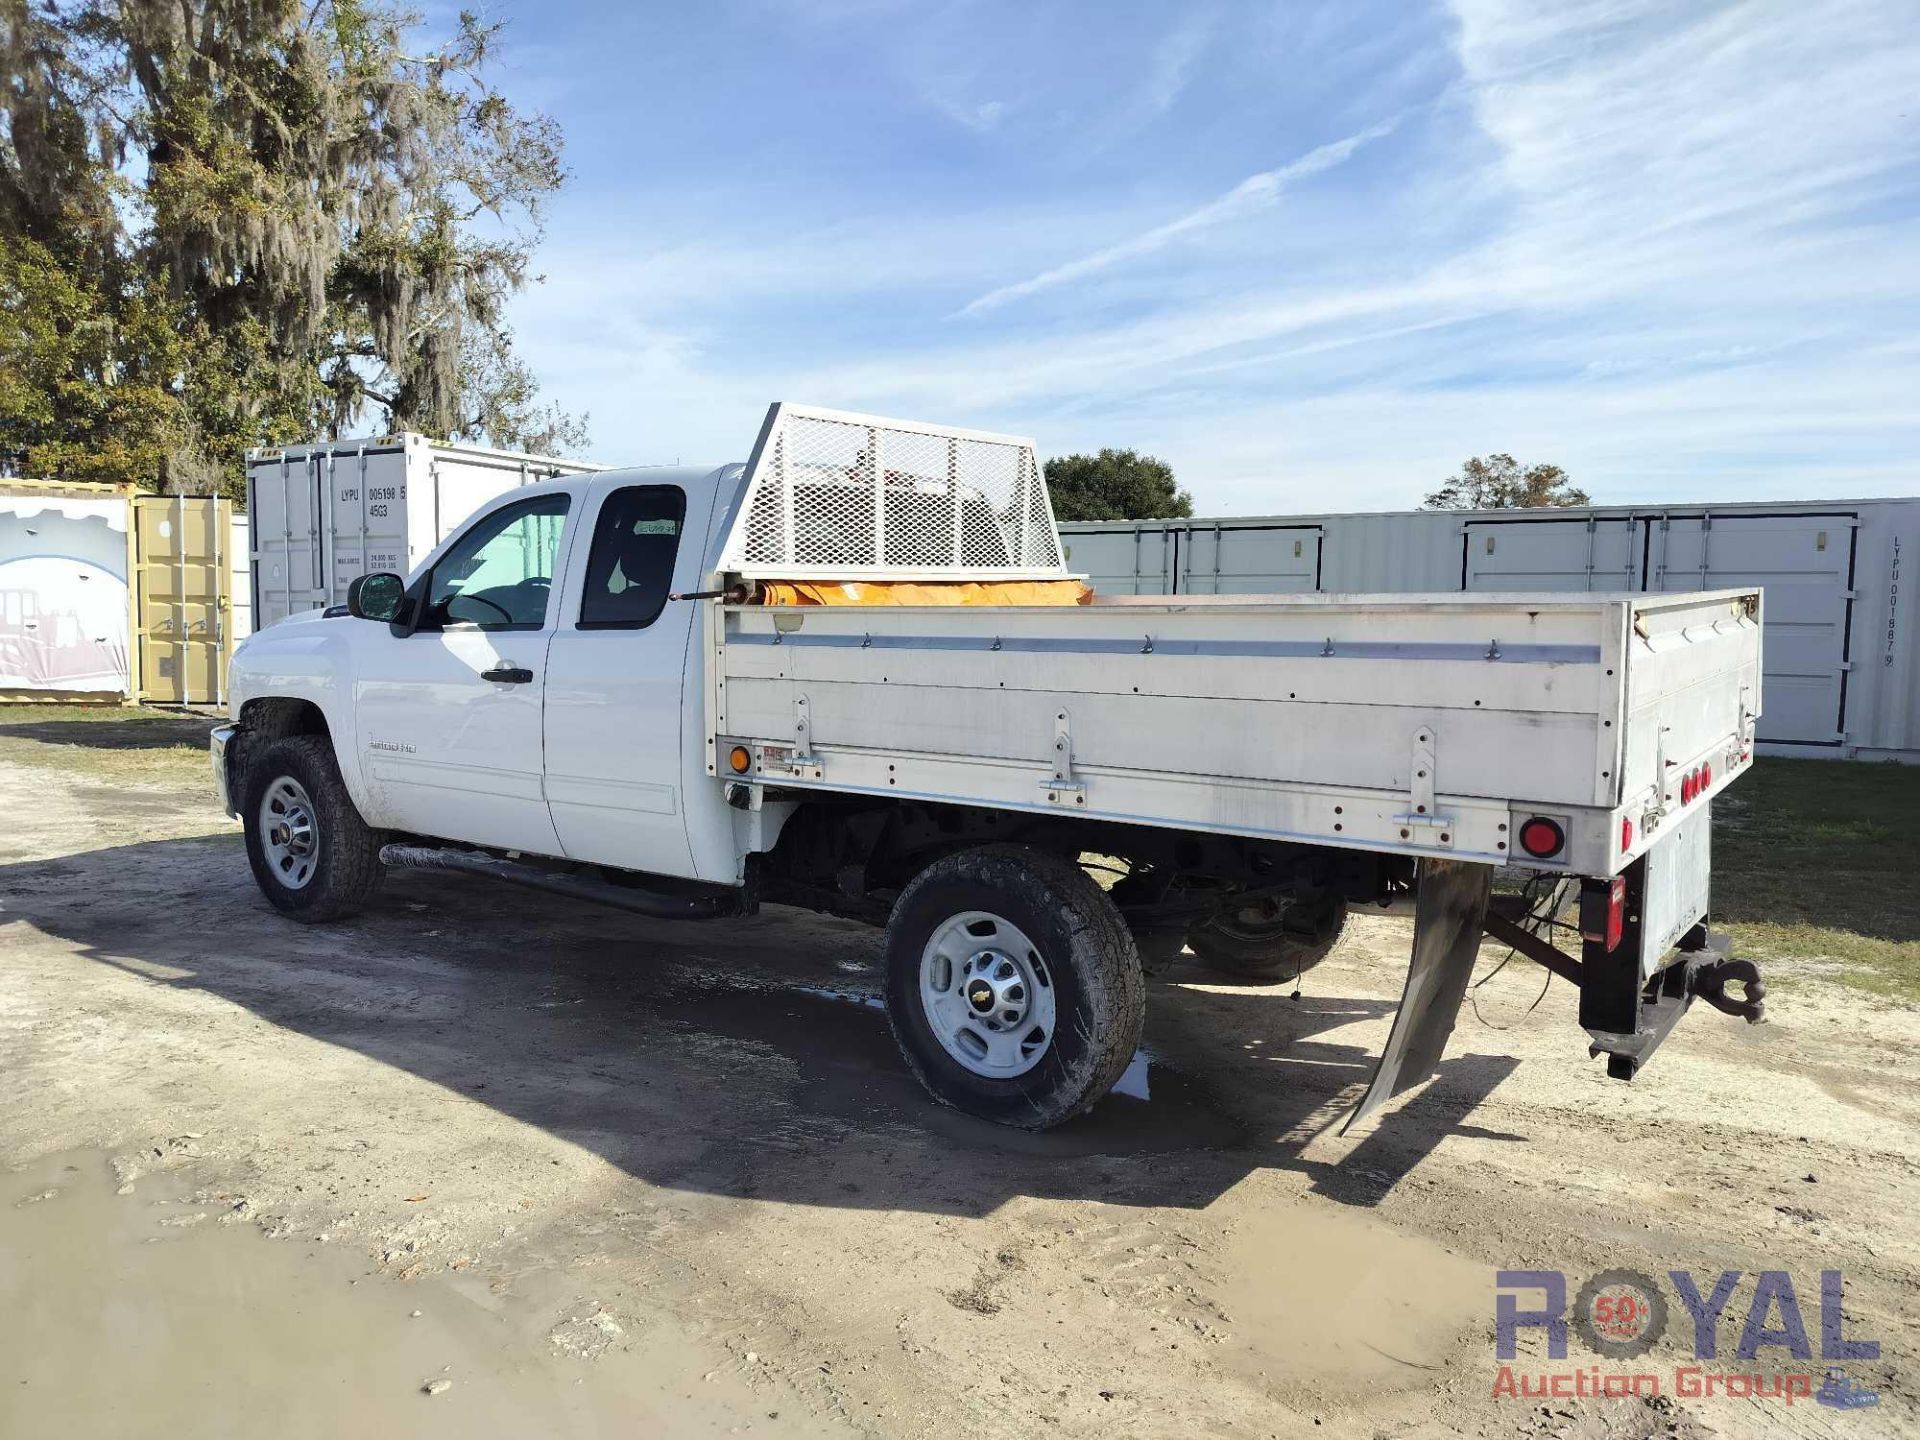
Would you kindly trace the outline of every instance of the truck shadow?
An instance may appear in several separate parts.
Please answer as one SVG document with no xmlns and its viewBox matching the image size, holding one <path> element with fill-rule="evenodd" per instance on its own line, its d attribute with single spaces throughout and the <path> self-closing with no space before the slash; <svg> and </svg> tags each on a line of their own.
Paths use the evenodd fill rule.
<svg viewBox="0 0 1920 1440">
<path fill-rule="evenodd" d="M 211 721 L 203 715 L 176 715 L 116 709 L 102 713 L 102 719 L 14 719 L 0 707 L 0 736 L 31 740 L 51 745 L 108 750 L 140 750 L 185 747 L 204 752 Z"/>
<path fill-rule="evenodd" d="M 1384 1119 L 1337 1165 L 1307 1157 L 1308 1144 L 1339 1121 L 1368 1078 L 1392 1000 L 1203 986 L 1181 970 L 1151 989 L 1144 1099 L 1116 1093 L 1084 1119 L 1040 1135 L 973 1121 L 930 1102 L 900 1063 L 879 1001 L 879 934 L 865 927 L 790 910 L 707 924 L 650 921 L 457 876 L 394 876 L 369 912 L 339 926 L 303 927 L 273 913 L 251 883 L 237 837 L 226 835 L 123 846 L 0 868 L 6 919 L 70 941 L 86 957 L 159 985 L 204 990 L 279 1026 L 411 1073 L 590 1150 L 654 1186 L 811 1205 L 985 1215 L 1013 1197 L 1074 1198 L 1141 1206 L 1203 1207 L 1257 1168 L 1299 1170 L 1317 1192 L 1345 1204 L 1374 1205 L 1472 1111 L 1518 1062 L 1472 1054 L 1447 1061 L 1437 1082 Z"/>
</svg>

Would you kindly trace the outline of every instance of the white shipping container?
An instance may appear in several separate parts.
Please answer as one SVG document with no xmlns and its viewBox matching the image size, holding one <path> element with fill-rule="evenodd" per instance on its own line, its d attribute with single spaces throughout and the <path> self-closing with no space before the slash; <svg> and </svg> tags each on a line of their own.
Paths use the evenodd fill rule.
<svg viewBox="0 0 1920 1440">
<path fill-rule="evenodd" d="M 1062 524 L 1069 566 L 1106 594 L 1549 592 L 1678 593 L 1752 585 L 1765 587 L 1765 709 L 1757 734 L 1770 753 L 1920 762 L 1920 632 L 1913 627 L 1915 557 L 1920 548 L 1920 498 L 1474 512 L 1435 511 Z"/>
<path fill-rule="evenodd" d="M 476 447 L 441 444 L 411 433 L 376 439 L 354 439 L 251 451 L 246 464 L 251 567 L 252 626 L 262 629 L 287 615 L 344 603 L 348 586 L 360 575 L 385 571 L 404 574 L 483 503 L 512 488 L 556 476 L 595 471 L 604 467 L 573 461 Z"/>
</svg>

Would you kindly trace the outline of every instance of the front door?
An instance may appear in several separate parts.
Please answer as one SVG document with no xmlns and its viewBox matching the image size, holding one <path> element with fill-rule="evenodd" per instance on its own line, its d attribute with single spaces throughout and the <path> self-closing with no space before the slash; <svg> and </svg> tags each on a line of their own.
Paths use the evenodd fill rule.
<svg viewBox="0 0 1920 1440">
<path fill-rule="evenodd" d="M 552 624 L 553 590 L 571 495 L 549 492 L 497 506 L 476 518 L 410 591 L 408 605 L 421 610 L 413 633 L 395 633 L 386 627 L 355 637 L 357 684 L 354 719 L 373 825 L 512 850 L 558 855 L 559 846 L 542 792 L 542 690 Z"/>
<path fill-rule="evenodd" d="M 546 792 L 560 843 L 569 858 L 666 875 L 694 874 L 682 797 L 685 678 L 695 605 L 667 602 L 671 590 L 693 589 L 701 561 L 699 536 L 682 545 L 688 496 L 677 485 L 600 484 L 588 505 L 592 539 L 585 566 L 574 560 L 549 654 L 546 696 Z"/>
</svg>

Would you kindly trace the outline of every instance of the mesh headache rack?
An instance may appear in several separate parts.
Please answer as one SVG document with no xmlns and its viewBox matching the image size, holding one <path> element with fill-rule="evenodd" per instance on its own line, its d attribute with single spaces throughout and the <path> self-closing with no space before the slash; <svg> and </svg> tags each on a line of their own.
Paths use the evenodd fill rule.
<svg viewBox="0 0 1920 1440">
<path fill-rule="evenodd" d="M 718 568 L 747 578 L 971 580 L 1068 578 L 1050 502 L 1031 439 L 776 402 L 771 408 L 746 472 L 744 494 Z"/>
</svg>

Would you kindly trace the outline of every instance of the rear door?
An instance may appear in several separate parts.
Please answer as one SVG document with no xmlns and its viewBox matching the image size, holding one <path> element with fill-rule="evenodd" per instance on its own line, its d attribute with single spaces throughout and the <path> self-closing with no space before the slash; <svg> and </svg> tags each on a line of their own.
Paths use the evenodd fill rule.
<svg viewBox="0 0 1920 1440">
<path fill-rule="evenodd" d="M 687 538 L 689 495 L 679 484 L 634 484 L 597 481 L 590 490 L 548 657 L 544 744 L 547 800 L 563 852 L 574 859 L 673 876 L 694 875 L 683 801 L 683 730 L 689 651 L 697 605 L 668 601 L 669 592 L 697 590 L 707 515 L 698 514 Z M 711 491 L 697 494 L 700 506 L 711 505 Z"/>
</svg>

